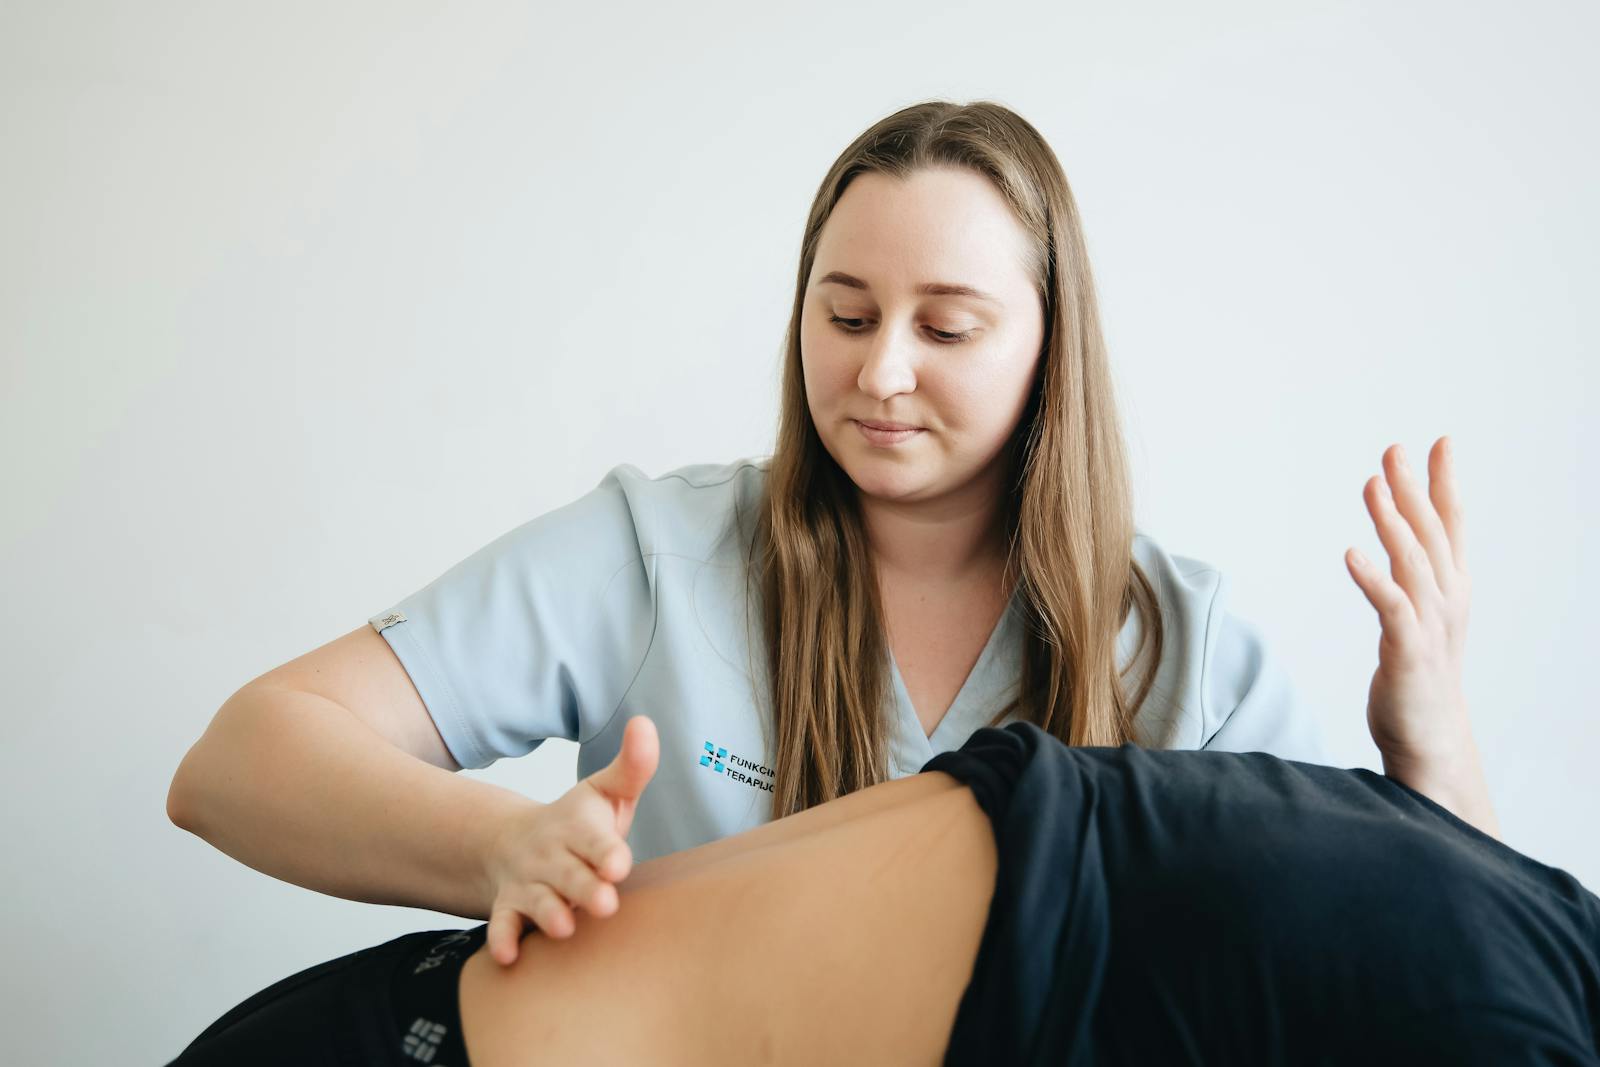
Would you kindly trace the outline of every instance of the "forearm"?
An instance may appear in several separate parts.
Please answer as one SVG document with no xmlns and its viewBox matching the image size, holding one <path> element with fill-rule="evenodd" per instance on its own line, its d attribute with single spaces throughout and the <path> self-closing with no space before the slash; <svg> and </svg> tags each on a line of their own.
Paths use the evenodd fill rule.
<svg viewBox="0 0 1600 1067">
<path fill-rule="evenodd" d="M 1487 835 L 1499 839 L 1500 831 L 1474 738 L 1468 729 L 1452 746 L 1418 757 L 1407 757 L 1381 752 L 1385 774 L 1426 796 Z"/>
<path fill-rule="evenodd" d="M 173 783 L 173 821 L 244 864 L 294 884 L 348 899 L 421 908 L 482 920 L 487 919 L 493 895 L 483 867 L 490 836 L 505 814 L 537 803 L 510 790 L 457 775 L 416 758 L 388 742 L 342 706 L 317 695 L 293 690 L 243 690 L 229 699 L 184 760 Z"/>
</svg>

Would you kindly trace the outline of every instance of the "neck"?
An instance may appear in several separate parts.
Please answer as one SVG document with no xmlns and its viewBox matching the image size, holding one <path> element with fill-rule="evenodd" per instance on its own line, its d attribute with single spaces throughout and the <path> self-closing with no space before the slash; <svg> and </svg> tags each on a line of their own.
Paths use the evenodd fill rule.
<svg viewBox="0 0 1600 1067">
<path fill-rule="evenodd" d="M 1004 569 L 1007 551 L 997 496 L 966 490 L 930 501 L 900 502 L 861 495 L 861 507 L 870 545 L 879 572 L 900 582 L 928 583 L 962 582 Z"/>
</svg>

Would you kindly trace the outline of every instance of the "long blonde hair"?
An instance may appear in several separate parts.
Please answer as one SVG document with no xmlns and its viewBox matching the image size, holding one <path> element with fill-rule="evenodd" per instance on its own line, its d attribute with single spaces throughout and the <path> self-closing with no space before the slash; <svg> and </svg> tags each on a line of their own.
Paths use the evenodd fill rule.
<svg viewBox="0 0 1600 1067">
<path fill-rule="evenodd" d="M 1008 549 L 1004 588 L 1015 590 L 1025 623 L 1019 693 L 989 721 L 995 726 L 1014 710 L 1068 745 L 1145 744 L 1135 733 L 1134 718 L 1153 684 L 1164 636 L 1156 594 L 1132 553 L 1134 524 L 1128 466 L 1079 214 L 1062 168 L 1044 138 L 1020 116 L 996 103 L 928 101 L 904 108 L 872 125 L 844 150 L 823 178 L 806 222 L 785 349 L 779 429 L 746 562 L 754 599 L 760 600 L 776 737 L 773 818 L 790 814 L 887 779 L 888 726 L 882 713 L 889 682 L 888 649 L 876 570 L 853 484 L 824 447 L 809 413 L 802 372 L 800 332 L 805 293 L 822 228 L 852 179 L 870 171 L 905 179 L 922 167 L 955 165 L 987 176 L 1007 199 L 1030 238 L 1029 266 L 1045 313 L 1044 350 L 1023 417 L 1005 450 L 1008 490 L 1002 503 Z M 1143 683 L 1130 701 L 1116 663 L 1118 634 L 1136 603 L 1143 623 L 1136 659 L 1154 642 Z"/>
</svg>

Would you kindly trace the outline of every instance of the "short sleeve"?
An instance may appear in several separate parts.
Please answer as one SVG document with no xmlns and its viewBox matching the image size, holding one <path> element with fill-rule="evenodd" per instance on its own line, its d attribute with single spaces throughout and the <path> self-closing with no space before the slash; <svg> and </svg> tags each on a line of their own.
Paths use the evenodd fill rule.
<svg viewBox="0 0 1600 1067">
<path fill-rule="evenodd" d="M 615 713 L 650 649 L 655 617 L 654 587 L 633 504 L 620 475 L 632 469 L 625 465 L 611 470 L 596 488 L 575 501 L 526 522 L 473 553 L 426 586 L 369 619 L 403 664 L 455 760 L 464 768 L 482 768 L 503 757 L 524 755 L 552 736 L 581 742 L 601 731 Z"/>
<path fill-rule="evenodd" d="M 1279 659 L 1268 646 L 1257 626 L 1231 612 L 1229 604 L 1229 580 L 1220 574 L 1207 619 L 1201 679 L 1201 701 L 1208 734 L 1200 748 L 1234 752 L 1258 751 L 1297 761 L 1325 764 L 1332 762 L 1324 749 L 1320 726 L 1310 708 L 1304 705 Z"/>
</svg>

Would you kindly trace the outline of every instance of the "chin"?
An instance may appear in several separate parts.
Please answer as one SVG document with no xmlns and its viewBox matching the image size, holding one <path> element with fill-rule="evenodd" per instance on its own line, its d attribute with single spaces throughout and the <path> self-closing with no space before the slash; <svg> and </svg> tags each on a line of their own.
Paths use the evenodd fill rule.
<svg viewBox="0 0 1600 1067">
<path fill-rule="evenodd" d="M 852 457 L 850 462 L 840 465 L 859 491 L 870 496 L 882 499 L 897 499 L 920 492 L 927 487 L 928 477 L 921 469 L 920 464 L 912 465 L 890 462 L 878 457 Z"/>
</svg>

